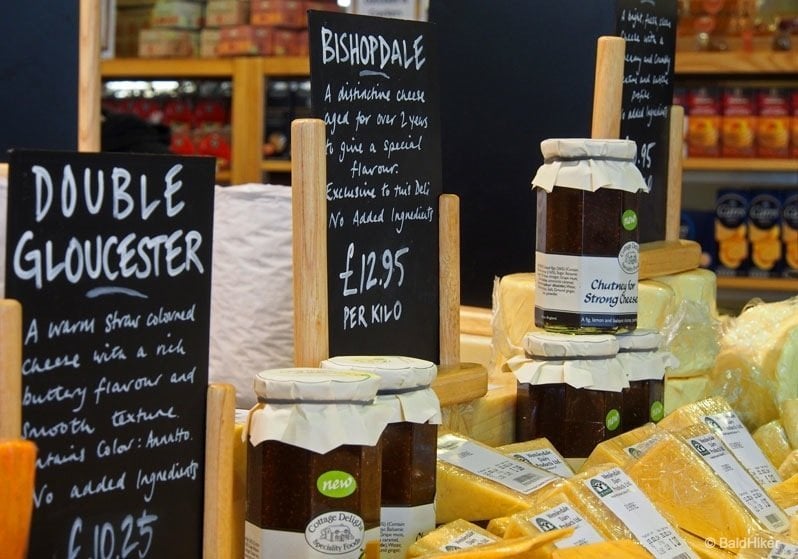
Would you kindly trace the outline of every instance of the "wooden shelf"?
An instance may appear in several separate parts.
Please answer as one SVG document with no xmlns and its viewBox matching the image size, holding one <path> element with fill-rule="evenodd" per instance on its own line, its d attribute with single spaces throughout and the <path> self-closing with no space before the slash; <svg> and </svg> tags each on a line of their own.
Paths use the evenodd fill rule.
<svg viewBox="0 0 798 559">
<path fill-rule="evenodd" d="M 683 164 L 683 170 L 714 171 L 749 171 L 782 172 L 798 171 L 798 159 L 771 159 L 749 158 L 685 158 Z"/>
<path fill-rule="evenodd" d="M 675 73 L 679 75 L 698 74 L 702 75 L 715 74 L 794 74 L 798 71 L 798 51 L 782 52 L 761 51 L 751 52 L 734 51 L 724 52 L 701 52 L 677 51 L 675 59 Z"/>
<path fill-rule="evenodd" d="M 782 278 L 765 278 L 743 277 L 725 277 L 719 276 L 717 279 L 717 287 L 723 289 L 751 290 L 760 291 L 768 291 L 791 292 L 798 293 L 798 279 Z"/>
<path fill-rule="evenodd" d="M 151 78 L 195 78 L 199 77 L 228 78 L 232 77 L 233 71 L 233 59 L 190 58 L 170 59 L 122 58 L 103 60 L 101 64 L 101 74 L 104 79 L 111 78 L 130 78 L 134 79 Z"/>
<path fill-rule="evenodd" d="M 291 160 L 271 159 L 265 159 L 262 164 L 262 170 L 270 172 L 291 172 Z"/>
</svg>

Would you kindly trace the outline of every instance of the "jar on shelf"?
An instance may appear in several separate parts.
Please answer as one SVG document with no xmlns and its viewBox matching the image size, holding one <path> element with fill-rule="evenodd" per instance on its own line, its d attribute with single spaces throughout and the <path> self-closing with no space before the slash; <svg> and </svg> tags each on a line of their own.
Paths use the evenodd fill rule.
<svg viewBox="0 0 798 559">
<path fill-rule="evenodd" d="M 655 330 L 639 329 L 632 332 L 617 335 L 619 350 L 617 358 L 623 368 L 629 382 L 629 388 L 623 389 L 623 398 L 622 415 L 624 419 L 623 430 L 628 431 L 649 422 L 658 422 L 664 417 L 664 377 L 667 369 L 678 366 L 678 360 L 672 353 L 661 350 L 662 335 Z"/>
<path fill-rule="evenodd" d="M 546 437 L 562 455 L 568 458 L 586 458 L 598 443 L 623 432 L 622 391 L 630 385 L 617 358 L 618 343 L 614 334 L 574 335 L 541 331 L 528 333 L 524 339 L 525 356 L 511 358 L 508 363 L 517 380 L 516 421 L 516 440 L 523 441 Z"/>
<path fill-rule="evenodd" d="M 380 523 L 381 464 L 380 438 L 390 419 L 390 411 L 374 403 L 380 380 L 376 375 L 360 371 L 334 371 L 306 368 L 266 370 L 257 375 L 254 383 L 258 402 L 250 411 L 247 427 L 247 493 L 245 535 L 246 558 L 270 558 L 317 559 L 321 558 L 356 559 L 362 557 L 367 543 L 379 541 Z"/>
<path fill-rule="evenodd" d="M 437 375 L 437 366 L 429 361 L 403 356 L 338 356 L 323 361 L 320 366 L 331 369 L 367 371 L 380 377 L 380 384 L 375 404 L 390 410 L 390 421 L 382 435 L 381 558 L 405 558 L 408 548 L 420 535 L 435 529 L 436 451 L 438 426 L 441 422 L 440 402 L 430 385 Z"/>
<path fill-rule="evenodd" d="M 535 325 L 546 330 L 582 334 L 610 333 L 635 330 L 637 323 L 637 302 L 639 259 L 638 192 L 649 189 L 635 164 L 636 143 L 628 140 L 548 139 L 540 144 L 545 163 L 539 168 L 532 182 L 534 188 L 538 188 L 535 259 L 536 296 L 535 303 Z"/>
</svg>

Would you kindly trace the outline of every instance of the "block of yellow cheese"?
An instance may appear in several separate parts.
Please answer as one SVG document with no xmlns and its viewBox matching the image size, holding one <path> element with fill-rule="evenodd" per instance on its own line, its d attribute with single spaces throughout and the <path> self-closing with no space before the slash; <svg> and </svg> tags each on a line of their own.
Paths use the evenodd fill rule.
<svg viewBox="0 0 798 559">
<path fill-rule="evenodd" d="M 683 530 L 679 530 L 680 534 L 697 556 L 701 559 L 733 559 L 737 555 L 730 551 L 717 547 L 717 543 L 708 541 Z"/>
<path fill-rule="evenodd" d="M 465 520 L 459 519 L 439 526 L 411 544 L 407 551 L 407 557 L 412 558 L 447 550 L 464 549 L 479 545 L 497 542 L 501 539 L 483 528 Z"/>
<path fill-rule="evenodd" d="M 563 529 L 544 533 L 535 536 L 506 539 L 493 543 L 479 545 L 464 549 L 457 549 L 450 551 L 442 551 L 419 556 L 422 559 L 551 559 L 551 543 L 570 535 L 572 529 Z"/>
<path fill-rule="evenodd" d="M 783 509 L 794 516 L 798 513 L 798 474 L 794 474 L 788 478 L 767 488 L 767 491 L 770 497 Z"/>
<path fill-rule="evenodd" d="M 759 427 L 751 434 L 754 440 L 765 455 L 776 468 L 780 466 L 791 452 L 791 448 L 784 428 L 780 420 L 776 419 Z"/>
<path fill-rule="evenodd" d="M 782 479 L 787 479 L 798 473 L 798 450 L 792 450 L 778 468 L 778 473 Z"/>
<path fill-rule="evenodd" d="M 514 375 L 507 373 L 490 375 L 488 389 L 485 395 L 472 401 L 454 405 L 442 407 L 442 426 L 451 431 L 461 433 L 490 446 L 496 446 L 512 442 L 515 437 L 515 412 L 517 388 L 517 383 Z"/>
<path fill-rule="evenodd" d="M 656 441 L 659 432 L 654 423 L 648 423 L 597 444 L 581 467 L 582 471 L 601 464 L 614 464 L 623 468 L 631 460 L 635 459 Z"/>
<path fill-rule="evenodd" d="M 551 559 L 651 559 L 652 555 L 643 547 L 637 542 L 630 540 L 615 540 L 602 542 L 576 548 L 559 549 L 553 552 Z"/>
<path fill-rule="evenodd" d="M 760 529 L 760 525 L 723 483 L 687 443 L 670 433 L 664 433 L 659 441 L 651 447 L 637 460 L 630 463 L 627 469 L 628 475 L 669 519 L 680 528 L 702 538 L 728 542 L 730 546 L 739 546 L 738 542 Z"/>
<path fill-rule="evenodd" d="M 698 401 L 681 407 L 664 417 L 658 424 L 658 428 L 672 432 L 679 432 L 697 423 L 704 423 L 713 428 L 741 464 L 751 473 L 758 483 L 764 487 L 777 483 L 782 479 L 777 471 L 759 447 L 737 414 L 723 397 L 718 396 Z"/>
<path fill-rule="evenodd" d="M 694 376 L 686 377 L 673 377 L 667 374 L 664 383 L 664 414 L 668 415 L 678 408 L 684 405 L 689 404 L 707 397 L 706 391 L 708 386 L 709 380 L 708 374 L 709 370 L 705 370 Z"/>
<path fill-rule="evenodd" d="M 715 273 L 709 270 L 700 268 L 675 274 L 654 277 L 654 280 L 669 286 L 674 292 L 674 304 L 677 308 L 682 302 L 687 301 L 706 306 L 711 316 L 717 316 L 717 278 Z"/>
<path fill-rule="evenodd" d="M 574 473 L 570 466 L 562 455 L 556 449 L 550 441 L 546 437 L 542 437 L 531 440 L 513 443 L 497 446 L 496 450 L 506 455 L 526 462 L 532 465 L 550 472 L 565 478 L 572 476 Z"/>
<path fill-rule="evenodd" d="M 509 515 L 529 507 L 534 503 L 542 489 L 561 478 L 553 474 L 506 456 L 492 448 L 460 434 L 445 432 L 438 437 L 436 509 L 436 520 L 438 524 L 447 523 L 460 518 L 471 521 L 481 521 Z"/>
<path fill-rule="evenodd" d="M 784 429 L 785 435 L 791 448 L 798 448 L 798 399 L 794 398 L 790 398 L 782 400 L 780 408 L 780 420 Z"/>
<path fill-rule="evenodd" d="M 785 400 L 798 398 L 798 298 L 794 297 L 783 301 L 751 305 L 725 325 L 720 341 L 720 351 L 712 375 L 712 389 L 717 394 L 725 397 L 739 414 L 746 425 L 751 430 L 780 417 L 780 407 Z"/>
</svg>

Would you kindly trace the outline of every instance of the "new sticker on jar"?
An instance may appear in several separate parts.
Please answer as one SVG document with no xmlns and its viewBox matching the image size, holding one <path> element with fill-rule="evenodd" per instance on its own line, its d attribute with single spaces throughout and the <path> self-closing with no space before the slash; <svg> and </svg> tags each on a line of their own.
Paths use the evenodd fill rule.
<svg viewBox="0 0 798 559">
<path fill-rule="evenodd" d="M 537 191 L 537 218 L 535 260 L 536 295 L 535 306 L 535 325 L 548 331 L 584 334 L 594 334 L 633 331 L 637 324 L 639 259 L 639 237 L 638 192 L 648 192 L 648 186 L 635 165 L 636 143 L 628 140 L 550 139 L 540 143 L 545 163 L 539 168 L 532 182 Z"/>
<path fill-rule="evenodd" d="M 264 371 L 255 376 L 255 386 L 258 402 L 250 412 L 247 425 L 247 492 L 245 534 L 245 559 L 360 559 L 364 555 L 367 543 L 380 540 L 381 459 L 380 437 L 390 420 L 390 411 L 374 404 L 380 380 L 376 375 L 360 371 L 331 371 L 320 369 L 298 368 Z"/>
</svg>

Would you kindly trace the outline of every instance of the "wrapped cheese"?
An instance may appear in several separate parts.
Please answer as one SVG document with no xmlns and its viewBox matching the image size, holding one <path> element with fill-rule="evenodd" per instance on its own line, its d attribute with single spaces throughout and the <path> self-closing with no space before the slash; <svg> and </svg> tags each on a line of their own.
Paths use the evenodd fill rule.
<svg viewBox="0 0 798 559">
<path fill-rule="evenodd" d="M 571 548 L 556 550 L 552 555 L 552 559 L 602 559 L 613 558 L 636 559 L 649 559 L 652 557 L 650 553 L 638 543 L 631 540 L 616 540 L 597 543 L 575 548 Z"/>
<path fill-rule="evenodd" d="M 634 460 L 656 441 L 659 431 L 654 423 L 648 423 L 621 434 L 598 444 L 581 467 L 581 471 L 598 465 L 607 463 L 614 464 L 623 468 L 630 460 Z"/>
<path fill-rule="evenodd" d="M 508 444 L 496 447 L 496 450 L 506 455 L 522 461 L 565 478 L 572 476 L 574 472 L 564 458 L 547 438 L 541 437 L 532 440 Z"/>
<path fill-rule="evenodd" d="M 798 448 L 798 399 L 794 398 L 785 399 L 781 402 L 780 417 L 781 422 L 784 428 L 785 435 L 791 448 Z"/>
<path fill-rule="evenodd" d="M 723 396 L 737 410 L 746 426 L 752 430 L 779 417 L 780 406 L 787 400 L 798 398 L 798 296 L 783 301 L 771 303 L 761 303 L 747 307 L 735 318 L 729 321 L 720 340 L 721 349 L 711 377 L 711 389 Z"/>
<path fill-rule="evenodd" d="M 572 532 L 570 528 L 543 533 L 536 536 L 500 540 L 498 542 L 479 545 L 464 549 L 457 549 L 450 551 L 442 551 L 420 556 L 420 559 L 549 559 L 551 555 L 551 543 L 568 536 Z"/>
<path fill-rule="evenodd" d="M 798 473 L 798 450 L 792 450 L 778 468 L 778 473 L 782 479 L 787 479 Z"/>
<path fill-rule="evenodd" d="M 436 520 L 438 524 L 450 522 L 459 518 L 471 521 L 479 521 L 509 515 L 531 506 L 535 501 L 541 489 L 562 478 L 546 471 L 508 457 L 492 448 L 460 434 L 444 433 L 438 437 Z"/>
<path fill-rule="evenodd" d="M 407 551 L 407 557 L 412 558 L 448 550 L 465 549 L 480 545 L 497 542 L 502 539 L 477 525 L 462 519 L 458 519 L 440 526 L 425 535 L 412 544 Z"/>
<path fill-rule="evenodd" d="M 697 401 L 703 399 L 707 396 L 706 390 L 709 383 L 709 369 L 703 371 L 699 371 L 695 376 L 685 377 L 673 377 L 666 374 L 664 389 L 664 412 L 666 416 L 680 407 Z"/>
<path fill-rule="evenodd" d="M 752 436 L 754 440 L 765 455 L 776 468 L 780 466 L 791 452 L 791 448 L 784 428 L 780 420 L 776 419 L 761 426 L 753 432 Z"/>
<path fill-rule="evenodd" d="M 683 530 L 679 530 L 680 534 L 684 539 L 696 555 L 701 559 L 734 559 L 737 554 L 718 547 L 715 542 L 706 540 Z"/>
<path fill-rule="evenodd" d="M 484 396 L 468 402 L 445 407 L 442 410 L 443 417 L 442 426 L 451 431 L 461 433 L 490 446 L 496 446 L 512 442 L 515 438 L 515 412 L 517 388 L 515 377 L 508 373 L 491 375 L 489 379 L 488 391 Z"/>
<path fill-rule="evenodd" d="M 798 511 L 798 474 L 794 474 L 783 481 L 767 488 L 768 495 L 783 509 L 795 516 Z"/>
<path fill-rule="evenodd" d="M 707 308 L 712 317 L 717 315 L 716 301 L 717 297 L 717 279 L 715 273 L 706 269 L 697 268 L 692 270 L 670 275 L 654 277 L 654 280 L 669 286 L 674 292 L 676 306 L 685 301 L 697 303 Z"/>
<path fill-rule="evenodd" d="M 729 546 L 735 546 L 740 541 L 761 528 L 757 521 L 728 488 L 702 460 L 689 445 L 672 434 L 664 433 L 661 439 L 647 450 L 638 460 L 631 463 L 627 469 L 629 476 L 669 519 L 680 528 L 704 539 L 718 541 L 722 538 L 729 540 Z"/>
<path fill-rule="evenodd" d="M 672 432 L 677 432 L 687 428 L 696 423 L 704 423 L 713 428 L 736 458 L 763 487 L 767 487 L 782 480 L 777 471 L 759 447 L 736 413 L 725 399 L 721 397 L 714 397 L 698 401 L 681 407 L 665 417 L 657 426 L 661 429 Z"/>
<path fill-rule="evenodd" d="M 737 555 L 738 559 L 784 559 L 798 557 L 798 541 L 790 537 L 781 535 L 776 535 L 766 532 L 758 532 L 746 541 L 744 547 Z"/>
</svg>

